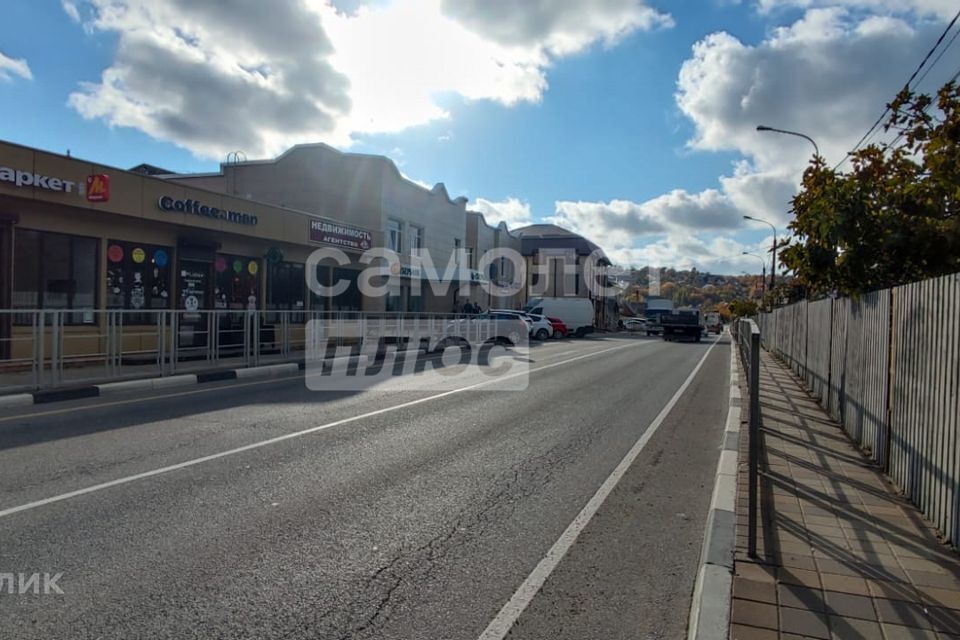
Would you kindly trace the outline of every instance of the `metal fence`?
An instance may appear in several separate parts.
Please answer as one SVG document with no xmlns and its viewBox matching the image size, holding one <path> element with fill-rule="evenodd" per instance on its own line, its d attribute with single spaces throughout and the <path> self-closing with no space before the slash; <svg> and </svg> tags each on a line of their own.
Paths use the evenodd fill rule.
<svg viewBox="0 0 960 640">
<path fill-rule="evenodd" d="M 960 343 L 960 274 L 953 274 L 848 298 L 802 301 L 759 316 L 763 345 L 782 358 L 807 385 L 813 396 L 863 450 L 933 522 L 955 546 L 960 546 Z"/>
<path fill-rule="evenodd" d="M 434 335 L 447 325 L 460 326 L 456 321 L 470 316 L 454 314 L 375 312 L 276 311 L 272 310 L 242 311 L 150 311 L 0 310 L 0 394 L 70 385 L 176 374 L 224 367 L 246 367 L 302 359 L 307 346 L 307 323 L 320 320 L 324 338 L 338 345 L 354 344 L 367 338 L 390 336 L 402 342 L 405 336 Z"/>
<path fill-rule="evenodd" d="M 748 462 L 749 466 L 748 481 L 748 556 L 757 558 L 757 529 L 759 481 L 760 433 L 761 415 L 759 393 L 761 332 L 756 322 L 749 319 L 740 319 L 734 323 L 734 338 L 737 344 L 741 367 L 745 374 L 748 390 L 749 446 Z"/>
</svg>

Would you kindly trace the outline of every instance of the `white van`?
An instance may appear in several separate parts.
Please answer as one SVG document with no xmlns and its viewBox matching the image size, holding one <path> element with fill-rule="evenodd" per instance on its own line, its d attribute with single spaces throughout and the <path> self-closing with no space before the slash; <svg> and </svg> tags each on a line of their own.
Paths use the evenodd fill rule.
<svg viewBox="0 0 960 640">
<path fill-rule="evenodd" d="M 567 327 L 571 334 L 581 337 L 594 331 L 594 307 L 592 301 L 586 298 L 572 297 L 538 297 L 530 299 L 524 309 L 528 313 L 541 315 L 560 319 Z"/>
</svg>

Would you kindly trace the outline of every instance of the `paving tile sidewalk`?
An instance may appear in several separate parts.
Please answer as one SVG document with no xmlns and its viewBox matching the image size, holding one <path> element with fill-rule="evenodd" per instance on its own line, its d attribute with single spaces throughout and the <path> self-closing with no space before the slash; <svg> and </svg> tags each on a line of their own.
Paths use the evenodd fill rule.
<svg viewBox="0 0 960 640">
<path fill-rule="evenodd" d="M 783 640 L 804 637 L 830 639 L 960 638 L 960 555 L 938 542 L 932 527 L 895 489 L 875 466 L 863 457 L 842 431 L 806 392 L 792 372 L 764 351 L 761 358 L 760 396 L 762 417 L 761 508 L 758 559 L 747 557 L 747 464 L 740 466 L 737 510 L 738 520 L 730 637 L 734 640 Z M 747 437 L 742 437 L 740 460 L 747 461 Z"/>
</svg>

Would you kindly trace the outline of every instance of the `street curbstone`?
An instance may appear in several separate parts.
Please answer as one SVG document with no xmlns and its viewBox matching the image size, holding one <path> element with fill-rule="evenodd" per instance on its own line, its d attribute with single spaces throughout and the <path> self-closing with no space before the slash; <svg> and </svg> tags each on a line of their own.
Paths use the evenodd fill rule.
<svg viewBox="0 0 960 640">
<path fill-rule="evenodd" d="M 299 371 L 299 365 L 296 363 L 286 363 L 284 364 L 279 364 L 254 367 L 239 369 L 235 369 L 237 379 L 243 379 L 263 377 L 270 377 L 281 376 L 288 373 L 294 373 Z"/>
<path fill-rule="evenodd" d="M 729 410 L 725 427 L 725 431 L 739 433 L 742 416 L 742 412 L 740 407 L 731 406 L 730 410 Z"/>
<path fill-rule="evenodd" d="M 196 385 L 198 382 L 198 376 L 194 374 L 184 374 L 180 375 L 177 375 L 152 379 L 152 388 L 158 389 L 182 386 Z"/>
<path fill-rule="evenodd" d="M 728 431 L 725 432 L 723 448 L 725 450 L 739 452 L 739 431 Z"/>
<path fill-rule="evenodd" d="M 0 408 L 10 408 L 33 405 L 34 403 L 34 394 L 26 393 L 21 394 L 17 394 L 4 396 L 0 396 Z"/>
<path fill-rule="evenodd" d="M 711 499 L 711 508 L 726 510 L 731 512 L 735 510 L 736 502 L 736 495 L 737 483 L 735 474 L 718 474 Z M 735 452 L 723 451 L 722 454 L 733 454 Z"/>
<path fill-rule="evenodd" d="M 708 516 L 708 526 L 713 533 L 709 539 L 709 544 L 704 546 L 701 559 L 702 564 L 724 567 L 732 571 L 734 562 L 736 516 L 735 512 L 722 509 L 711 509 Z"/>
<path fill-rule="evenodd" d="M 109 395 L 119 393 L 141 390 L 149 389 L 153 388 L 153 379 L 139 379 L 100 384 L 95 386 L 98 391 L 98 395 Z"/>
<path fill-rule="evenodd" d="M 730 606 L 730 594 L 732 587 L 732 573 L 724 567 L 714 565 L 704 564 L 699 571 L 694 593 L 693 612 L 691 616 L 691 623 L 688 632 L 688 640 L 727 640 L 729 634 Z"/>
<path fill-rule="evenodd" d="M 34 393 L 34 404 L 44 404 L 61 401 L 83 399 L 99 396 L 99 389 L 95 386 L 87 386 L 84 387 L 60 389 L 38 392 Z"/>
<path fill-rule="evenodd" d="M 701 552 L 700 563 L 691 604 L 687 634 L 688 640 L 728 640 L 730 611 L 734 554 L 736 538 L 736 502 L 741 412 L 741 396 L 739 386 L 739 368 L 735 351 L 732 347 L 729 404 L 724 431 L 724 439 L 715 475 L 715 479 Z"/>
</svg>

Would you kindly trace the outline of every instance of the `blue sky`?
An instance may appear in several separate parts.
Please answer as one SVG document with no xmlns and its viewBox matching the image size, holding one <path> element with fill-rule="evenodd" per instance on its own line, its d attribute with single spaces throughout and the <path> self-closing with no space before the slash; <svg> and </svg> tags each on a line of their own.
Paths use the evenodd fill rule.
<svg viewBox="0 0 960 640">
<path fill-rule="evenodd" d="M 818 138 L 828 161 L 838 161 L 876 117 L 956 10 L 950 0 L 711 0 L 675 2 L 630 0 L 558 1 L 533 4 L 454 0 L 354 0 L 336 5 L 287 3 L 265 14 L 254 0 L 201 4 L 178 0 L 11 3 L 0 29 L 0 138 L 121 167 L 147 162 L 178 171 L 214 171 L 228 150 L 243 150 L 249 158 L 273 155 L 295 142 L 326 141 L 346 150 L 388 155 L 409 178 L 427 184 L 443 181 L 452 195 L 464 195 L 491 219 L 516 225 L 545 220 L 562 223 L 594 239 L 622 264 L 666 264 L 732 273 L 756 270 L 758 262 L 741 251 L 762 252 L 770 233 L 743 222 L 743 214 L 769 219 L 782 229 L 788 223 L 788 203 L 810 151 L 802 141 L 759 135 L 752 128 L 760 122 L 805 131 Z M 958 70 L 960 47 L 947 52 L 922 89 L 930 89 Z"/>
</svg>

